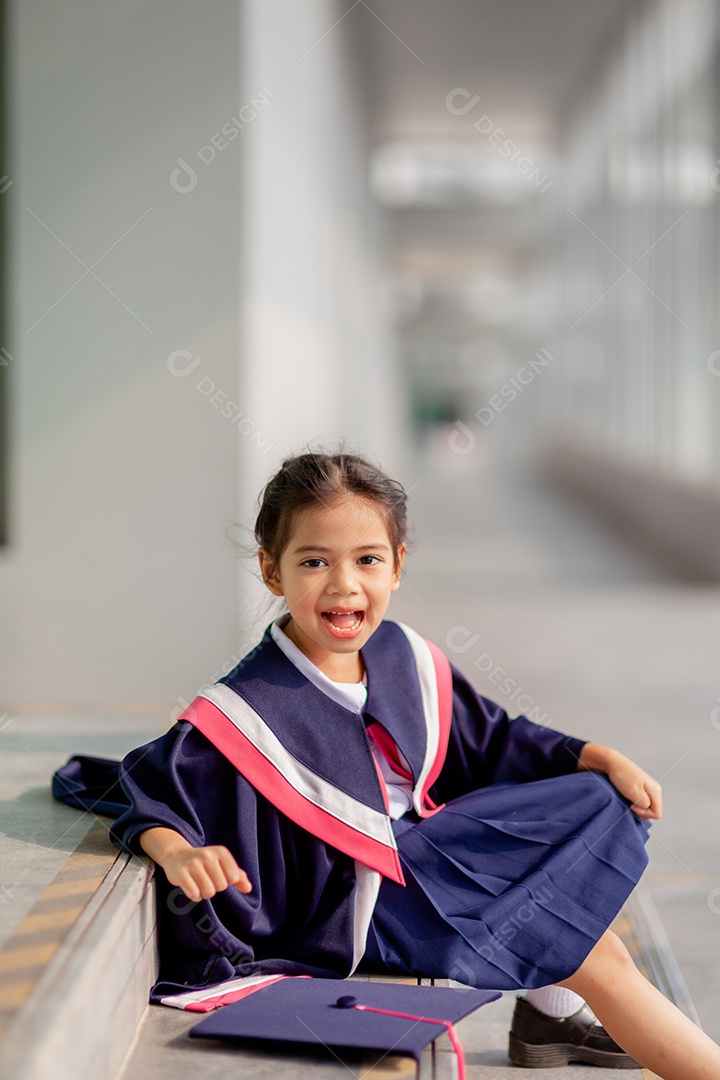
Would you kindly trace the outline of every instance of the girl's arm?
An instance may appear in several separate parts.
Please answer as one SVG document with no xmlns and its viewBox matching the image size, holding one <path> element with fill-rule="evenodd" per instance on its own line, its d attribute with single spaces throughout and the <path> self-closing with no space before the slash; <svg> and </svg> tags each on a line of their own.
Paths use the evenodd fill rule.
<svg viewBox="0 0 720 1080">
<path fill-rule="evenodd" d="M 586 743 L 580 753 L 577 767 L 579 771 L 587 770 L 604 772 L 620 793 L 630 801 L 632 810 L 639 817 L 647 820 L 660 818 L 662 813 L 662 792 L 661 785 L 631 760 L 613 748 L 593 743 Z"/>
<path fill-rule="evenodd" d="M 139 837 L 140 846 L 163 870 L 169 882 L 180 887 L 189 899 L 193 901 L 212 898 L 216 893 L 234 885 L 243 893 L 249 893 L 252 887 L 244 871 L 240 869 L 230 851 L 224 846 L 193 847 L 182 835 L 173 829 L 162 827 L 153 827 L 141 833 Z"/>
</svg>

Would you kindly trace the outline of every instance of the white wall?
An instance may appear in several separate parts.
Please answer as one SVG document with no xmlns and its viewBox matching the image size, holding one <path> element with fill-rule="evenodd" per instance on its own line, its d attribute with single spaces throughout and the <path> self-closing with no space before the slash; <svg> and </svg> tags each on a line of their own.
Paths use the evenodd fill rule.
<svg viewBox="0 0 720 1080">
<path fill-rule="evenodd" d="M 0 555 L 0 702 L 170 701 L 191 693 L 243 648 L 258 588 L 247 564 L 224 535 L 229 525 L 252 526 L 256 493 L 288 450 L 341 436 L 401 474 L 404 428 L 382 316 L 379 221 L 367 186 L 366 74 L 361 56 L 363 8 L 345 17 L 334 0 L 239 0 L 138 2 L 14 0 L 10 25 L 11 202 L 13 463 L 12 546 Z"/>
<path fill-rule="evenodd" d="M 204 369 L 230 397 L 237 397 L 240 162 L 237 139 L 201 172 L 195 190 L 181 194 L 169 182 L 178 158 L 190 160 L 240 105 L 238 3 L 158 0 L 150 5 L 139 2 L 16 0 L 10 11 L 10 190 L 11 333 L 13 423 L 11 545 L 0 556 L 0 697 L 4 702 L 162 700 L 192 692 L 234 649 L 237 625 L 237 559 L 223 532 L 237 517 L 238 433 L 194 386 L 198 379 L 173 377 L 166 359 L 177 348 L 202 356 Z"/>
<path fill-rule="evenodd" d="M 339 21 L 344 10 L 332 0 L 248 0 L 244 5 L 244 97 L 250 99 L 265 86 L 275 97 L 248 127 L 242 147 L 245 155 L 243 265 L 244 282 L 242 398 L 248 413 L 275 444 L 271 452 L 245 454 L 240 465 L 243 517 L 251 526 L 257 492 L 288 451 L 300 450 L 305 443 L 332 445 L 340 436 L 371 455 L 390 471 L 402 473 L 405 426 L 383 319 L 380 262 L 380 222 L 368 191 L 367 74 L 359 47 L 368 13 L 361 6 Z M 241 580 L 244 613 L 254 591 L 247 575 Z"/>
</svg>

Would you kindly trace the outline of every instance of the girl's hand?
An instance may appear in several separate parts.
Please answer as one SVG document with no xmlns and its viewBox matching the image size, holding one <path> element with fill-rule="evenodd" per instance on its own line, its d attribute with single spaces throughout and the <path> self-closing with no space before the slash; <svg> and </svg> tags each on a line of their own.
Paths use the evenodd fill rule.
<svg viewBox="0 0 720 1080">
<path fill-rule="evenodd" d="M 193 901 L 212 898 L 216 893 L 234 885 L 243 893 L 249 893 L 252 887 L 244 871 L 239 867 L 230 851 L 223 846 L 194 847 L 175 830 L 162 827 L 153 827 L 140 834 L 139 841 L 142 848 L 152 859 L 162 867 L 170 883 L 181 888 L 187 897 Z"/>
<path fill-rule="evenodd" d="M 652 777 L 631 760 L 616 750 L 589 743 L 582 749 L 578 768 L 604 772 L 619 792 L 630 801 L 632 811 L 639 817 L 646 820 L 658 820 L 662 814 L 662 791 L 660 783 Z"/>
<path fill-rule="evenodd" d="M 171 855 L 164 864 L 163 868 L 170 883 L 180 887 L 190 900 L 210 899 L 217 893 L 234 884 L 243 894 L 251 891 L 251 885 L 244 871 L 240 869 L 230 851 L 225 846 L 208 846 L 183 850 Z"/>
<path fill-rule="evenodd" d="M 662 792 L 661 785 L 631 760 L 618 753 L 618 760 L 609 770 L 607 774 L 610 780 L 620 793 L 630 801 L 632 810 L 638 817 L 648 820 L 660 818 L 662 813 Z"/>
</svg>

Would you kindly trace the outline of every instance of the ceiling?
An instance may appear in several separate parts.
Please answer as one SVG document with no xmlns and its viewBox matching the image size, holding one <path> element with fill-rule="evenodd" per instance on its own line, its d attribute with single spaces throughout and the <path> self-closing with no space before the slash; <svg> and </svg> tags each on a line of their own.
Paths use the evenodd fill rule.
<svg viewBox="0 0 720 1080">
<path fill-rule="evenodd" d="M 622 30 L 626 16 L 646 5 L 644 0 L 422 0 L 359 0 L 358 9 L 351 13 L 366 41 L 373 105 L 373 127 L 378 143 L 389 139 L 455 137 L 458 128 L 445 106 L 445 97 L 452 88 L 461 87 L 481 96 L 481 107 L 499 125 L 520 138 L 537 137 L 553 142 L 558 136 L 580 94 L 602 68 L 604 57 Z"/>
<path fill-rule="evenodd" d="M 469 284 L 482 297 L 518 290 L 518 282 L 537 257 L 553 227 L 552 198 L 538 193 L 538 185 L 518 180 L 518 165 L 498 150 L 498 140 L 512 139 L 540 175 L 558 176 L 563 138 L 579 102 L 597 86 L 629 19 L 654 0 L 355 0 L 345 11 L 361 51 L 369 102 L 371 141 L 376 150 L 373 176 L 377 196 L 387 207 L 389 270 L 413 302 L 401 305 L 398 314 L 406 339 L 448 339 L 460 309 L 466 310 Z M 469 341 L 488 324 L 485 302 L 478 304 L 477 326 L 466 322 L 460 336 Z M 378 163 L 387 166 L 378 180 Z"/>
</svg>

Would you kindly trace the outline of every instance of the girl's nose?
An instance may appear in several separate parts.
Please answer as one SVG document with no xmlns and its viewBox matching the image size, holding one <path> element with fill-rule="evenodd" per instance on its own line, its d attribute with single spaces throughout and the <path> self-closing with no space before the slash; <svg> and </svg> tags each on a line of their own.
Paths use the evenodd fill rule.
<svg viewBox="0 0 720 1080">
<path fill-rule="evenodd" d="M 328 591 L 334 595 L 352 595 L 358 593 L 358 587 L 356 577 L 353 571 L 354 568 L 341 562 L 336 564 L 331 570 L 330 579 L 328 586 Z"/>
</svg>

